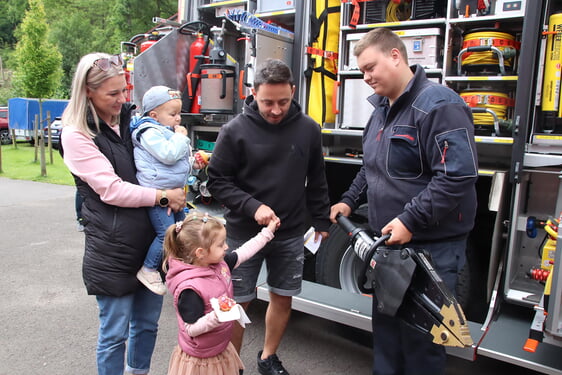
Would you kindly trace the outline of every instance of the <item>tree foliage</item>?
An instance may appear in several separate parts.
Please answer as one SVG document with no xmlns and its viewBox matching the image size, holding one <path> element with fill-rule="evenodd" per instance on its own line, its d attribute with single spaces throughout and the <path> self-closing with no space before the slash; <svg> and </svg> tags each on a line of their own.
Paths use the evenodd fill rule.
<svg viewBox="0 0 562 375">
<path fill-rule="evenodd" d="M 13 47 L 16 43 L 16 38 L 14 34 L 14 31 L 21 21 L 25 12 L 27 2 L 19 0 L 4 0 L 0 2 L 0 51 L 6 48 Z"/>
<path fill-rule="evenodd" d="M 169 18 L 177 12 L 177 0 L 42 0 L 48 28 L 45 32 L 48 41 L 54 45 L 62 55 L 62 76 L 60 80 L 60 86 L 54 95 L 60 98 L 68 98 L 71 82 L 75 67 L 82 55 L 92 52 L 99 52 L 118 53 L 120 49 L 120 41 L 127 41 L 135 35 L 146 33 L 156 25 L 151 21 L 153 17 Z M 27 32 L 23 30 L 22 20 L 25 12 L 35 0 L 0 0 L 0 56 L 4 58 L 4 65 L 14 70 L 18 65 L 11 53 Z"/>
<path fill-rule="evenodd" d="M 51 98 L 55 93 L 60 84 L 60 79 L 62 75 L 61 65 L 62 57 L 56 46 L 47 40 L 49 28 L 46 22 L 46 16 L 42 0 L 29 0 L 30 8 L 25 14 L 21 27 L 20 37 L 16 47 L 15 56 L 16 61 L 15 80 L 15 85 L 21 96 L 35 98 Z"/>
<path fill-rule="evenodd" d="M 43 121 L 42 100 L 53 97 L 60 85 L 62 56 L 54 44 L 48 41 L 49 26 L 47 24 L 43 0 L 29 0 L 29 8 L 25 13 L 21 26 L 15 52 L 16 68 L 14 76 L 16 89 L 23 97 L 39 98 L 39 122 L 35 121 L 34 126 L 35 144 L 41 144 L 41 176 L 46 176 L 45 152 L 42 137 L 38 137 L 38 130 L 42 128 Z"/>
<path fill-rule="evenodd" d="M 111 44 L 119 48 L 121 41 L 127 41 L 136 34 L 145 33 L 155 26 L 152 22 L 153 17 L 169 18 L 177 12 L 177 1 L 161 0 L 146 1 L 142 0 L 114 0 L 114 6 L 108 21 L 109 30 L 111 30 L 109 37 Z"/>
</svg>

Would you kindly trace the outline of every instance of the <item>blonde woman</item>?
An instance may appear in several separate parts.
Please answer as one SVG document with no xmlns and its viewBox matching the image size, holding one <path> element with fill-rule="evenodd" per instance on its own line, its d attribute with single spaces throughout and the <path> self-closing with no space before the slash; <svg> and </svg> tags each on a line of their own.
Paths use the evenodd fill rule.
<svg viewBox="0 0 562 375">
<path fill-rule="evenodd" d="M 136 374 L 148 374 L 157 332 L 157 323 L 160 315 L 163 297 L 150 292 L 136 279 L 136 273 L 141 266 L 149 246 L 155 236 L 145 208 L 157 205 L 168 205 L 173 211 L 180 211 L 185 205 L 185 195 L 182 189 L 161 190 L 139 186 L 137 182 L 129 124 L 134 105 L 125 102 L 126 83 L 120 55 L 93 53 L 81 57 L 74 76 L 70 101 L 62 117 L 63 127 L 61 142 L 64 161 L 74 176 L 78 190 L 84 199 L 82 212 L 85 236 L 85 252 L 83 260 L 83 278 L 88 294 L 95 295 L 98 303 L 100 324 L 97 347 L 98 375 L 119 375 L 124 373 L 126 349 L 126 371 Z"/>
</svg>

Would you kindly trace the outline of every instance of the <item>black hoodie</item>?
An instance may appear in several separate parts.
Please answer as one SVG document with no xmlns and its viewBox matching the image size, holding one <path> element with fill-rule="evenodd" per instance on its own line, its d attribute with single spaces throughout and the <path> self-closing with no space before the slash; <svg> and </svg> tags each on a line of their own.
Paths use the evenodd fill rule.
<svg viewBox="0 0 562 375">
<path fill-rule="evenodd" d="M 294 99 L 287 115 L 279 124 L 270 124 L 259 114 L 257 104 L 250 95 L 246 100 L 243 112 L 222 127 L 213 151 L 208 171 L 209 178 L 208 187 L 213 196 L 227 208 L 226 218 L 228 236 L 237 239 L 246 239 L 254 236 L 260 229 L 253 216 L 260 205 L 264 204 L 272 208 L 281 221 L 281 225 L 276 234 L 276 239 L 286 239 L 302 235 L 305 233 L 306 208 L 310 214 L 311 223 L 318 231 L 329 231 L 329 199 L 321 143 L 321 131 L 318 124 L 303 113 L 298 103 Z"/>
</svg>

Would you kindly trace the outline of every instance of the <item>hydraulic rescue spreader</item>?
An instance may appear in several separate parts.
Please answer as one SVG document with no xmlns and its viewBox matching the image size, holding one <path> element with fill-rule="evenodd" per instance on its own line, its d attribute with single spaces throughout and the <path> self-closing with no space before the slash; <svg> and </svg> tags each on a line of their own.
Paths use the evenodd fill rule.
<svg viewBox="0 0 562 375">
<path fill-rule="evenodd" d="M 358 282 L 362 291 L 373 294 L 376 299 L 378 312 L 390 316 L 395 316 L 422 332 L 431 336 L 434 343 L 446 346 L 465 347 L 472 346 L 473 342 L 464 312 L 454 296 L 434 269 L 432 265 L 430 255 L 423 250 L 418 249 L 383 246 L 389 235 L 385 235 L 378 238 L 373 237 L 367 230 L 356 226 L 346 217 L 338 214 L 337 223 L 350 235 L 354 252 L 365 263 L 364 272 L 360 276 Z"/>
</svg>

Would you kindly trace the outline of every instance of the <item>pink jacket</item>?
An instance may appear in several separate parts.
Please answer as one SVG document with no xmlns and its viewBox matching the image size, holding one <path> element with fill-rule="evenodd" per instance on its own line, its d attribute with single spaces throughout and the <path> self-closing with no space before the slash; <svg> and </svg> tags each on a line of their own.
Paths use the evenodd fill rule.
<svg viewBox="0 0 562 375">
<path fill-rule="evenodd" d="M 189 336 L 185 330 L 185 324 L 177 309 L 178 299 L 182 291 L 186 289 L 192 289 L 202 298 L 205 304 L 205 315 L 212 310 L 210 299 L 214 297 L 217 298 L 223 295 L 233 297 L 233 290 L 230 271 L 228 266 L 224 261 L 207 267 L 201 267 L 188 264 L 175 259 L 170 259 L 168 272 L 166 279 L 168 287 L 173 296 L 179 329 L 178 342 L 183 352 L 196 357 L 205 358 L 217 355 L 225 350 L 231 338 L 233 322 L 226 322 L 210 331 L 195 337 Z"/>
</svg>

